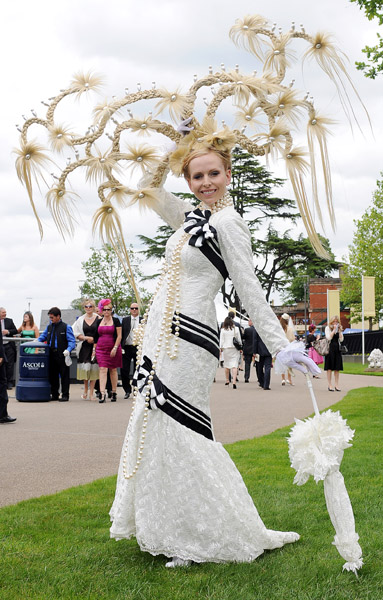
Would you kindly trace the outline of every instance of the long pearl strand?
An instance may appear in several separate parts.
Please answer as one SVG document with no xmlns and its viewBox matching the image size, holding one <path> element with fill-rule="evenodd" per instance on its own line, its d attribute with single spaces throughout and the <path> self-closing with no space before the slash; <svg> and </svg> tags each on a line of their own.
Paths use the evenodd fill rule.
<svg viewBox="0 0 383 600">
<path fill-rule="evenodd" d="M 185 231 L 181 236 L 173 251 L 170 264 L 166 263 L 164 267 L 154 293 L 149 303 L 139 327 L 134 330 L 134 342 L 137 346 L 137 366 L 141 364 L 142 358 L 144 333 L 151 305 L 162 286 L 166 275 L 168 276 L 168 286 L 165 307 L 160 329 L 160 333 L 152 363 L 152 368 L 148 378 L 149 382 L 145 389 L 145 404 L 142 429 L 136 463 L 132 471 L 128 474 L 127 462 L 129 430 L 132 426 L 133 417 L 139 392 L 135 385 L 133 392 L 133 404 L 128 426 L 128 433 L 124 448 L 123 459 L 123 475 L 126 480 L 131 479 L 136 473 L 142 458 L 146 433 L 151 392 L 151 387 L 154 377 L 163 342 L 165 340 L 165 351 L 171 360 L 176 359 L 178 354 L 180 298 L 181 251 L 191 236 Z M 207 209 L 213 214 L 226 207 L 234 205 L 230 194 L 227 190 L 223 197 L 210 207 L 201 203 L 197 206 L 202 210 Z M 173 316 L 175 320 L 175 331 L 172 335 Z"/>
</svg>

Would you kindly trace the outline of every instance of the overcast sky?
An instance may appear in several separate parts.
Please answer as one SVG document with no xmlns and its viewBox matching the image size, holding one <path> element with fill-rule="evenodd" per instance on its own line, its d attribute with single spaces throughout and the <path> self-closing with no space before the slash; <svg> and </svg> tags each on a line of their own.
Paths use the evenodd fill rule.
<svg viewBox="0 0 383 600">
<path fill-rule="evenodd" d="M 293 70 L 296 88 L 311 92 L 320 111 L 339 120 L 329 144 L 333 175 L 334 199 L 338 225 L 337 233 L 325 230 L 337 258 L 341 260 L 352 240 L 354 227 L 353 220 L 360 217 L 371 202 L 371 197 L 383 166 L 381 141 L 383 136 L 382 115 L 383 79 L 369 80 L 353 68 L 354 61 L 362 59 L 361 47 L 375 44 L 377 24 L 367 20 L 357 6 L 345 0 L 323 0 L 319 3 L 306 0 L 271 0 L 267 3 L 256 0 L 238 0 L 234 2 L 221 0 L 133 0 L 68 0 L 61 2 L 43 0 L 24 1 L 3 4 L 1 34 L 2 78 L 0 144 L 1 202 L 1 261 L 0 302 L 19 326 L 28 302 L 39 324 L 41 310 L 56 305 L 66 309 L 79 294 L 79 286 L 84 277 L 80 264 L 90 256 L 90 246 L 99 244 L 92 240 L 90 229 L 91 217 L 98 205 L 95 188 L 83 188 L 79 208 L 79 223 L 74 239 L 63 243 L 42 201 L 38 206 L 44 225 L 44 238 L 41 242 L 26 192 L 17 179 L 12 150 L 18 143 L 17 125 L 35 109 L 43 119 L 46 111 L 41 103 L 67 86 L 74 72 L 91 70 L 104 74 L 107 82 L 104 95 L 99 99 L 94 95 L 88 106 L 113 95 L 123 97 L 125 86 L 134 92 L 138 81 L 147 89 L 155 81 L 171 90 L 181 85 L 184 91 L 192 84 L 194 72 L 200 76 L 207 74 L 209 64 L 217 71 L 222 61 L 230 68 L 239 63 L 242 72 L 249 72 L 260 67 L 252 56 L 235 48 L 227 33 L 237 17 L 258 13 L 287 30 L 292 22 L 303 23 L 308 33 L 325 30 L 334 33 L 340 46 L 350 58 L 349 71 L 372 119 L 374 135 L 370 131 L 362 110 L 357 109 L 364 136 L 355 127 L 353 135 L 342 113 L 332 85 L 315 65 Z M 137 233 L 153 235 L 160 219 L 131 210 L 123 219 L 127 242 L 137 246 Z M 305 42 L 297 40 L 291 45 L 299 57 L 307 47 Z M 167 182 L 173 190 L 184 189 L 182 181 Z M 73 116 L 82 119 L 82 112 L 74 105 Z M 280 165 L 275 165 L 275 172 L 283 177 Z M 86 131 L 89 122 L 84 122 L 79 130 Z M 285 195 L 293 196 L 287 186 Z"/>
</svg>

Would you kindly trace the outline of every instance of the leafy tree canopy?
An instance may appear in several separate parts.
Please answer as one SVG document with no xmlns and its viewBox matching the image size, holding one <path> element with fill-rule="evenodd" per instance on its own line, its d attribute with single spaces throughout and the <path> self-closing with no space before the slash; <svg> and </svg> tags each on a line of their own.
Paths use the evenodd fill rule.
<svg viewBox="0 0 383 600">
<path fill-rule="evenodd" d="M 129 307 L 132 301 L 136 301 L 133 290 L 127 278 L 124 270 L 118 258 L 112 248 L 109 244 L 106 244 L 99 249 L 91 248 L 92 253 L 89 259 L 81 263 L 85 277 L 85 281 L 80 287 L 81 298 L 72 301 L 72 308 L 81 308 L 82 298 L 92 298 L 97 302 L 103 298 L 111 298 L 115 312 L 119 315 L 125 315 L 129 313 Z M 137 283 L 142 279 L 142 273 L 140 267 L 142 261 L 130 246 L 128 250 L 134 276 Z M 149 296 L 144 288 L 139 287 L 140 294 L 144 305 L 148 302 Z"/>
<path fill-rule="evenodd" d="M 366 55 L 368 63 L 361 61 L 355 63 L 358 70 L 363 71 L 365 76 L 369 78 L 374 79 L 383 72 L 383 37 L 377 32 L 378 42 L 375 46 L 367 46 L 361 51 Z M 349 0 L 352 2 L 356 2 L 361 10 L 364 10 L 367 17 L 370 20 L 377 18 L 379 22 L 379 26 L 383 24 L 383 0 Z"/>
<path fill-rule="evenodd" d="M 353 239 L 353 243 L 349 247 L 349 258 L 345 259 L 344 272 L 342 276 L 342 282 L 341 299 L 346 305 L 354 308 L 354 322 L 361 320 L 361 276 L 375 276 L 375 298 L 377 313 L 374 322 L 378 321 L 383 314 L 383 180 L 378 180 L 376 190 L 373 195 L 372 205 L 366 210 L 361 219 L 354 221 L 356 228 Z"/>
</svg>

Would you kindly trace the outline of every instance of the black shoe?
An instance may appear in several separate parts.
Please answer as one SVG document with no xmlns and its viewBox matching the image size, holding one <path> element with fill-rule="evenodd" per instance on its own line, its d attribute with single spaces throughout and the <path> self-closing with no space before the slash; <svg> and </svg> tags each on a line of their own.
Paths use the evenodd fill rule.
<svg viewBox="0 0 383 600">
<path fill-rule="evenodd" d="M 110 391 L 108 391 L 107 394 L 108 399 L 111 399 L 112 397 L 112 392 Z"/>
<path fill-rule="evenodd" d="M 58 400 L 61 402 L 69 401 L 69 396 L 63 396 Z"/>
<path fill-rule="evenodd" d="M 12 417 L 8 415 L 5 417 L 0 418 L 0 423 L 11 423 L 16 421 L 16 418 L 12 418 Z"/>
<path fill-rule="evenodd" d="M 246 378 L 244 382 L 246 383 L 249 383 L 249 380 L 247 379 Z"/>
<path fill-rule="evenodd" d="M 128 399 L 130 397 L 130 393 L 125 393 L 124 398 L 124 399 Z"/>
<path fill-rule="evenodd" d="M 52 401 L 58 401 L 59 399 L 58 395 L 57 397 L 55 396 L 51 396 L 50 399 Z"/>
<path fill-rule="evenodd" d="M 237 388 L 236 384 L 233 384 L 233 389 L 237 389 Z"/>
<path fill-rule="evenodd" d="M 13 386 L 12 383 L 8 383 L 7 385 L 7 389 L 10 390 L 14 387 Z"/>
<path fill-rule="evenodd" d="M 271 389 L 272 388 L 267 387 L 269 388 L 262 388 L 266 391 L 267 391 Z"/>
<path fill-rule="evenodd" d="M 116 392 L 112 392 L 111 402 L 116 402 L 117 398 L 117 394 Z"/>
<path fill-rule="evenodd" d="M 104 392 L 103 396 L 100 392 L 99 403 L 105 403 L 106 399 L 106 392 Z"/>
</svg>

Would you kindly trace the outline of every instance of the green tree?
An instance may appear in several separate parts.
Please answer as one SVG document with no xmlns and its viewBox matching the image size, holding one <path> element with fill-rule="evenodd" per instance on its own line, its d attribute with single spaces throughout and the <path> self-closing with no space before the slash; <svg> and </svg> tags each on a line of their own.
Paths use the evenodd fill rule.
<svg viewBox="0 0 383 600">
<path fill-rule="evenodd" d="M 252 248 L 258 262 L 255 271 L 269 300 L 272 290 L 280 291 L 285 289 L 295 275 L 294 268 L 302 272 L 308 263 L 313 263 L 317 272 L 330 273 L 337 263 L 320 259 L 314 252 L 308 240 L 300 236 L 297 241 L 291 237 L 288 230 L 279 235 L 272 223 L 277 218 L 294 225 L 300 216 L 296 211 L 294 200 L 276 197 L 273 193 L 274 188 L 281 186 L 284 180 L 275 178 L 250 154 L 240 149 L 235 149 L 233 153 L 232 168 L 232 180 L 230 191 L 234 204 L 234 208 L 246 219 L 252 235 Z M 166 225 L 161 225 L 157 231 L 157 235 L 152 238 L 139 236 L 145 247 L 143 254 L 149 258 L 160 258 L 164 256 L 166 242 L 173 230 Z M 240 301 L 233 286 L 226 282 L 221 289 L 226 304 L 240 309 Z M 259 235 L 259 228 L 266 226 L 268 230 L 265 238 Z M 192 194 L 177 194 L 182 197 L 197 203 Z M 330 250 L 328 241 L 322 238 L 325 247 Z"/>
<path fill-rule="evenodd" d="M 354 221 L 356 228 L 353 238 L 353 242 L 349 247 L 349 254 L 348 261 L 345 257 L 344 271 L 342 277 L 341 301 L 354 309 L 354 316 L 352 320 L 357 323 L 361 318 L 361 276 L 375 276 L 375 286 L 376 318 L 371 320 L 376 323 L 383 315 L 383 180 L 378 180 L 376 190 L 373 195 L 373 202 L 360 219 Z"/>
<path fill-rule="evenodd" d="M 282 296 L 286 304 L 290 304 L 305 300 L 305 282 L 312 278 L 331 276 L 332 271 L 339 268 L 339 262 L 335 260 L 335 256 L 332 251 L 330 245 L 329 240 L 319 234 L 319 237 L 323 246 L 330 255 L 330 260 L 319 258 L 312 248 L 308 238 L 304 238 L 301 234 L 297 241 L 292 240 L 290 257 L 288 255 L 284 270 L 288 279 L 282 291 Z"/>
<path fill-rule="evenodd" d="M 367 46 L 361 51 L 366 55 L 368 63 L 367 64 L 363 61 L 355 62 L 357 69 L 363 71 L 365 76 L 369 78 L 374 79 L 383 72 L 383 37 L 377 32 L 378 42 L 375 46 Z M 383 0 L 349 0 L 352 2 L 356 2 L 361 10 L 364 10 L 367 17 L 370 20 L 377 18 L 379 22 L 379 26 L 383 24 Z"/>
<path fill-rule="evenodd" d="M 110 244 L 106 244 L 99 249 L 91 247 L 92 253 L 89 259 L 81 263 L 85 276 L 85 280 L 80 287 L 80 292 L 82 298 L 92 298 L 97 302 L 102 298 L 111 298 L 115 312 L 120 315 L 124 315 L 128 314 L 129 306 L 131 302 L 136 300 L 133 290 L 127 278 L 124 270 L 118 258 L 112 248 Z M 137 284 L 141 281 L 143 277 L 140 267 L 142 261 L 130 246 L 128 250 L 134 276 Z M 144 305 L 148 302 L 150 296 L 144 288 L 139 287 L 140 294 Z M 81 299 L 72 301 L 72 307 L 76 308 L 81 306 Z"/>
</svg>

